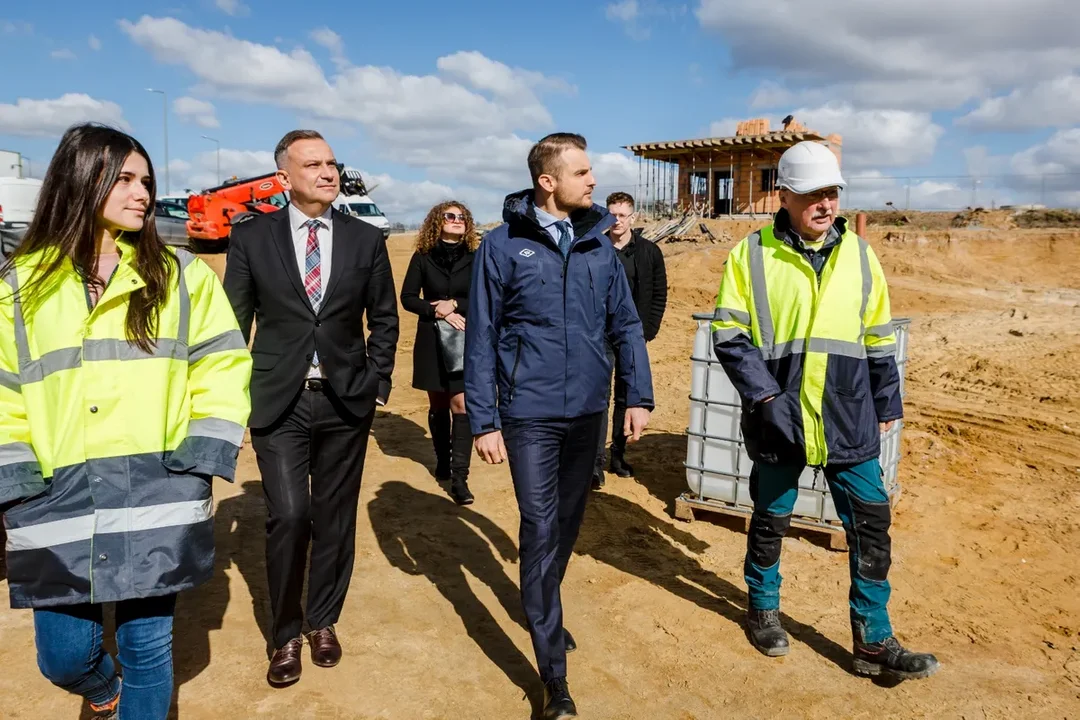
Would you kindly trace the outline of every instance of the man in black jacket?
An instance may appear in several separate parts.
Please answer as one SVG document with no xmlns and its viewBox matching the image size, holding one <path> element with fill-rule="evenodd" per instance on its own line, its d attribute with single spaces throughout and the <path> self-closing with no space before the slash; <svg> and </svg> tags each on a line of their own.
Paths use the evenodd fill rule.
<svg viewBox="0 0 1080 720">
<path fill-rule="evenodd" d="M 367 442 L 376 404 L 384 405 L 389 395 L 398 334 L 397 300 L 387 250 L 379 229 L 330 208 L 340 189 L 340 169 L 328 144 L 315 131 L 299 130 L 286 134 L 275 150 L 278 178 L 290 195 L 290 206 L 233 227 L 224 285 L 246 341 L 255 320 L 257 328 L 253 349 L 251 434 L 267 503 L 267 566 L 273 622 L 274 652 L 266 679 L 277 687 L 300 678 L 303 620 L 309 622 L 312 662 L 320 668 L 337 665 L 342 653 L 334 628 L 345 600 L 353 567 L 356 513 Z M 300 605 L 310 541 L 310 564 L 306 614 Z M 363 322 L 366 315 L 369 336 L 365 342 Z"/>
<path fill-rule="evenodd" d="M 608 210 L 617 221 L 608 233 L 627 277 L 636 309 L 643 325 L 645 341 L 649 342 L 658 334 L 666 306 L 667 294 L 666 269 L 662 252 L 655 244 L 641 236 L 640 230 L 630 228 L 634 220 L 635 206 L 633 196 L 624 192 L 615 192 L 608 196 L 606 202 Z M 611 456 L 609 470 L 620 477 L 631 477 L 634 469 L 625 460 L 626 435 L 622 432 L 626 408 L 626 392 L 612 347 L 608 344 L 607 353 L 614 370 L 614 410 L 612 422 Z M 593 486 L 597 488 L 604 486 L 605 441 L 607 433 L 607 414 L 605 412 L 593 477 Z"/>
</svg>

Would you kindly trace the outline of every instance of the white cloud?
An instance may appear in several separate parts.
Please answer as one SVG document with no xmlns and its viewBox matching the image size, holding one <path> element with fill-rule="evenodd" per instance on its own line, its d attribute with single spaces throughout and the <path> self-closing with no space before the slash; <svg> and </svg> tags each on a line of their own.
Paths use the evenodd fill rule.
<svg viewBox="0 0 1080 720">
<path fill-rule="evenodd" d="M 869 210 L 890 208 L 900 210 L 957 210 L 970 206 L 973 197 L 970 184 L 965 187 L 957 181 L 944 181 L 936 179 L 912 180 L 908 181 L 884 175 L 879 171 L 873 170 L 848 178 L 848 186 L 840 199 L 844 208 L 850 210 Z"/>
<path fill-rule="evenodd" d="M 213 103 L 186 96 L 176 99 L 173 103 L 173 110 L 182 122 L 188 122 L 204 128 L 215 128 L 220 126 Z"/>
<path fill-rule="evenodd" d="M 921 164 L 930 160 L 945 129 L 933 122 L 929 113 L 894 110 L 881 110 L 857 109 L 846 103 L 835 103 L 814 107 L 806 107 L 794 110 L 793 114 L 796 121 L 823 135 L 838 134 L 842 136 L 842 163 L 845 170 L 861 171 L 868 168 L 903 167 Z M 710 123 L 709 137 L 727 137 L 735 135 L 737 124 L 746 118 L 729 117 Z M 774 131 L 782 128 L 780 116 L 765 115 Z"/>
<path fill-rule="evenodd" d="M 639 179 L 639 166 L 636 159 L 628 155 L 618 152 L 608 152 L 604 153 L 590 153 L 593 173 L 597 183 L 597 191 L 594 195 L 594 202 L 602 204 L 606 195 L 617 190 L 634 193 Z"/>
<path fill-rule="evenodd" d="M 957 124 L 979 131 L 1019 131 L 1048 127 L 1066 127 L 1080 123 L 1080 74 L 1063 75 L 1031 86 L 1018 88 L 1006 95 L 986 99 L 974 110 L 957 120 Z"/>
<path fill-rule="evenodd" d="M 637 0 L 622 0 L 619 2 L 610 4 L 605 7 L 605 14 L 608 20 L 616 21 L 624 23 L 631 23 L 637 19 L 639 15 L 639 8 Z"/>
<path fill-rule="evenodd" d="M 99 38 L 94 35 L 90 35 L 88 39 L 88 45 L 92 51 L 98 51 L 102 49 L 102 44 Z"/>
<path fill-rule="evenodd" d="M 21 98 L 14 104 L 0 104 L 0 134 L 29 137 L 34 136 L 52 137 L 61 135 L 71 125 L 79 122 L 96 121 L 117 127 L 124 130 L 130 130 L 128 123 L 124 120 L 122 110 L 116 103 L 96 99 L 84 94 L 69 93 L 55 99 L 42 100 Z"/>
<path fill-rule="evenodd" d="M 513 134 L 508 136 L 482 136 L 442 146 L 419 145 L 401 148 L 395 155 L 395 159 L 413 167 L 424 168 L 435 177 L 460 180 L 469 183 L 514 190 L 529 186 L 530 179 L 527 167 L 527 156 L 533 142 Z"/>
<path fill-rule="evenodd" d="M 928 162 L 933 157 L 937 142 L 945 132 L 943 128 L 933 122 L 929 113 L 894 110 L 857 110 L 847 104 L 831 104 L 815 108 L 802 108 L 794 111 L 795 119 L 813 130 L 825 135 L 837 133 L 843 136 L 842 162 L 845 169 L 859 169 L 871 167 L 904 167 Z"/>
<path fill-rule="evenodd" d="M 215 0 L 216 7 L 226 14 L 235 17 L 250 15 L 250 8 L 240 0 Z"/>
<path fill-rule="evenodd" d="M 1057 132 L 1046 141 L 1019 152 L 1012 156 L 1010 166 L 1014 173 L 1030 175 L 1080 173 L 1080 127 Z M 1073 181 L 1080 185 L 1080 176 Z"/>
<path fill-rule="evenodd" d="M 335 65 L 341 68 L 346 68 L 349 64 L 344 52 L 344 43 L 340 35 L 327 27 L 321 27 L 312 32 L 310 35 L 313 41 L 329 50 L 331 54 L 331 58 Z"/>
<path fill-rule="evenodd" d="M 1039 203 L 1051 206 L 1080 209 L 1080 126 L 1056 132 L 1046 140 L 1009 156 L 992 157 L 991 162 L 1004 165 L 1008 174 L 999 180 L 1016 192 L 1023 203 Z"/>
<path fill-rule="evenodd" d="M 218 185 L 217 164 L 218 157 L 215 149 L 196 154 L 192 160 L 174 159 L 169 163 L 170 175 L 170 183 L 174 189 L 189 189 L 196 192 Z M 222 148 L 220 152 L 222 182 L 231 177 L 246 178 L 273 172 L 275 168 L 272 151 L 251 151 Z"/>
<path fill-rule="evenodd" d="M 425 180 L 417 182 L 402 181 L 385 174 L 373 174 L 361 171 L 369 189 L 376 188 L 371 191 L 371 197 L 391 222 L 413 222 L 424 217 L 431 207 L 443 201 L 456 198 L 456 193 L 450 186 Z"/>
<path fill-rule="evenodd" d="M 298 104 L 305 92 L 308 104 L 322 103 L 329 88 L 318 64 L 307 51 L 299 48 L 287 54 L 276 48 L 238 39 L 220 32 L 195 29 L 176 19 L 143 17 L 136 23 L 120 20 L 120 28 L 138 44 L 152 53 L 157 60 L 168 64 L 185 66 L 200 79 L 219 94 L 245 100 L 272 102 L 276 99 L 287 104 Z M 221 68 L 228 68 L 229 72 L 221 72 Z"/>
<path fill-rule="evenodd" d="M 471 174 L 484 176 L 485 181 L 506 180 L 504 156 L 489 153 L 476 158 L 463 154 L 462 146 L 518 149 L 523 142 L 516 132 L 550 129 L 554 121 L 539 96 L 545 92 L 573 93 L 576 89 L 563 80 L 495 61 L 477 52 L 460 52 L 437 59 L 437 74 L 408 75 L 387 67 L 349 65 L 342 56 L 337 73 L 328 78 L 312 55 L 302 47 L 285 52 L 275 47 L 246 41 L 221 32 L 193 28 L 175 19 L 144 16 L 136 22 L 120 21 L 121 30 L 161 62 L 185 67 L 199 79 L 199 93 L 286 107 L 318 119 L 360 124 L 386 157 L 432 168 L 435 173 L 472 182 Z M 318 41 L 335 52 L 344 46 L 332 31 L 316 31 Z"/>
<path fill-rule="evenodd" d="M 33 34 L 33 26 L 29 23 L 21 21 L 0 20 L 0 32 L 7 34 L 18 34 L 29 35 Z"/>
<path fill-rule="evenodd" d="M 1075 28 L 1080 26 L 1080 3 L 1042 0 L 1021 4 L 1008 0 L 911 0 L 905 3 L 853 3 L 848 0 L 820 0 L 811 11 L 795 0 L 760 0 L 754 4 L 726 0 L 700 0 L 696 14 L 702 26 L 725 37 L 736 70 L 761 70 L 780 76 L 761 90 L 763 106 L 824 103 L 841 97 L 859 107 L 899 107 L 915 110 L 954 108 L 995 90 L 1048 80 L 1080 69 L 1080 53 L 1076 51 Z M 827 30 L 812 25 L 819 19 Z"/>
<path fill-rule="evenodd" d="M 76 60 L 77 57 L 73 51 L 66 48 L 54 50 L 50 53 L 50 58 L 57 60 Z"/>
</svg>

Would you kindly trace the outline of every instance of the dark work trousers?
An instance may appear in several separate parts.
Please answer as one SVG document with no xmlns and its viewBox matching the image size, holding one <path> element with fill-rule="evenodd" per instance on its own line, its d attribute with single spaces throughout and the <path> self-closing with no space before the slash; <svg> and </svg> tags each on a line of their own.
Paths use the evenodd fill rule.
<svg viewBox="0 0 1080 720">
<path fill-rule="evenodd" d="M 854 636 L 858 642 L 878 643 L 893 635 L 887 607 L 890 596 L 890 586 L 887 577 L 891 564 L 891 512 L 889 498 L 884 486 L 879 459 L 874 459 L 855 465 L 828 465 L 823 469 L 836 509 L 845 529 L 849 547 L 850 590 L 849 594 L 850 616 Z M 779 609 L 781 577 L 779 570 L 782 539 L 787 533 L 798 494 L 798 479 L 805 466 L 756 463 L 751 470 L 749 485 L 754 507 L 749 533 L 744 571 L 751 607 L 760 610 Z"/>
<path fill-rule="evenodd" d="M 301 602 L 305 566 L 311 544 L 306 617 L 312 631 L 338 622 L 353 571 L 356 518 L 365 454 L 375 409 L 364 418 L 353 417 L 333 396 L 327 385 L 324 390 L 303 390 L 288 412 L 272 427 L 251 430 L 252 445 L 256 453 L 267 504 L 266 562 L 272 613 L 273 647 L 279 648 L 301 634 L 304 617 Z"/>
<path fill-rule="evenodd" d="M 626 411 L 626 385 L 620 376 L 620 369 L 618 365 L 618 359 L 612 344 L 606 343 L 606 353 L 612 369 L 614 388 L 609 406 L 609 410 L 613 408 L 611 423 L 611 438 L 613 455 L 617 454 L 621 458 L 625 450 L 626 437 L 623 433 Z M 608 426 L 608 410 L 603 413 L 594 470 L 594 474 L 601 475 L 604 471 L 606 456 L 606 442 Z"/>
<path fill-rule="evenodd" d="M 569 419 L 504 420 L 502 429 L 521 518 L 519 540 L 521 595 L 542 681 L 566 676 L 566 659 L 560 586 L 576 541 L 591 483 L 591 478 L 603 412 Z"/>
</svg>

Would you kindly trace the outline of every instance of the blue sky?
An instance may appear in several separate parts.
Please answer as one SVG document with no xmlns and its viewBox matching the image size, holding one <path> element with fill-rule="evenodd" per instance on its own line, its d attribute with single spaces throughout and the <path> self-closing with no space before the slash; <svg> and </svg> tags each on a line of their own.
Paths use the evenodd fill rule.
<svg viewBox="0 0 1080 720">
<path fill-rule="evenodd" d="M 844 135 L 844 172 L 853 179 L 848 202 L 868 206 L 902 199 L 910 180 L 913 205 L 954 208 L 970 203 L 974 174 L 981 204 L 1033 201 L 1080 207 L 1080 23 L 1080 3 L 1032 0 L 1025 7 L 1003 0 L 915 0 L 893 7 L 851 0 L 733 2 L 729 0 L 511 3 L 470 1 L 455 8 L 428 0 L 375 3 L 178 0 L 130 5 L 63 1 L 7 3 L 0 13 L 0 64 L 9 69 L 0 88 L 0 148 L 23 153 L 40 176 L 65 126 L 90 118 L 121 126 L 143 141 L 163 176 L 162 95 L 146 92 L 148 86 L 168 92 L 170 181 L 174 192 L 216 183 L 215 144 L 201 135 L 219 139 L 224 176 L 270 170 L 270 152 L 280 135 L 298 125 L 322 130 L 345 163 L 363 169 L 379 187 L 372 194 L 392 218 L 409 221 L 446 196 L 460 197 L 489 219 L 496 217 L 502 196 L 528 183 L 523 160 L 531 142 L 556 129 L 586 134 L 601 188 L 634 190 L 638 167 L 619 146 L 636 142 L 732 134 L 735 120 L 761 116 L 777 120 L 790 113 L 815 130 Z"/>
</svg>

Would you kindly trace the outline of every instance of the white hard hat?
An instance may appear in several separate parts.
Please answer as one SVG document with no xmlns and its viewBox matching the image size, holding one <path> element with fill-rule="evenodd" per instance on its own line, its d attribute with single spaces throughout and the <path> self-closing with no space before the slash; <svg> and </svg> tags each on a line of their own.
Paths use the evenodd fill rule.
<svg viewBox="0 0 1080 720">
<path fill-rule="evenodd" d="M 777 183 L 778 187 L 786 188 L 797 194 L 807 194 L 824 188 L 833 187 L 845 188 L 846 184 L 841 174 L 838 159 L 823 143 L 812 141 L 802 141 L 785 151 L 778 162 Z"/>
</svg>

